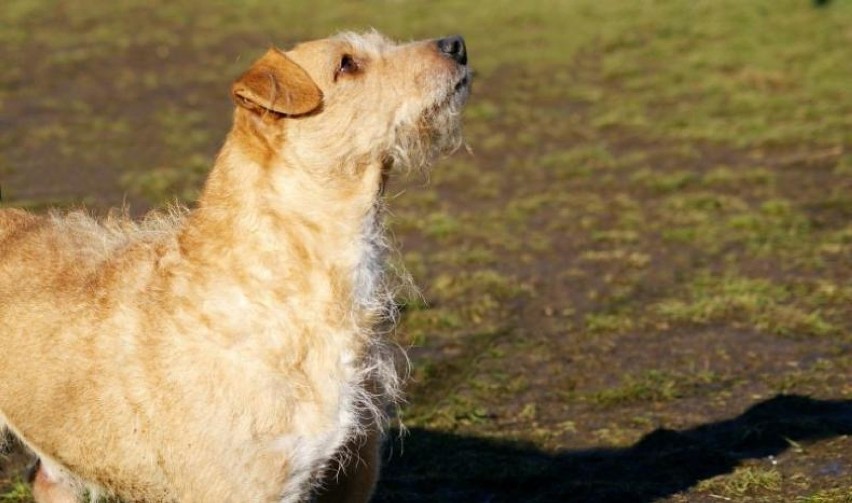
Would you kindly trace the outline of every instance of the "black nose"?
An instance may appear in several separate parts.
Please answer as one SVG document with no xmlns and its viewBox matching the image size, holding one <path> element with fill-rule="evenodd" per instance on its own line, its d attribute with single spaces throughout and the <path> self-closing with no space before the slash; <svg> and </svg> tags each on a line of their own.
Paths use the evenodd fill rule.
<svg viewBox="0 0 852 503">
<path fill-rule="evenodd" d="M 465 66 L 467 63 L 467 54 L 464 39 L 460 36 L 457 35 L 437 40 L 437 45 L 440 51 L 460 64 Z"/>
</svg>

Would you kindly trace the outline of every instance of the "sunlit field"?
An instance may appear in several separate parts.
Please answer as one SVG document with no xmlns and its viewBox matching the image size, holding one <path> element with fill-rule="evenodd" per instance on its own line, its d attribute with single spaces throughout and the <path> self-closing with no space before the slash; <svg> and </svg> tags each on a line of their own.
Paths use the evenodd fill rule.
<svg viewBox="0 0 852 503">
<path fill-rule="evenodd" d="M 465 117 L 466 147 L 425 174 L 413 173 L 394 179 L 389 194 L 391 228 L 400 252 L 394 261 L 408 269 L 422 293 L 400 295 L 404 313 L 395 339 L 410 351 L 411 373 L 400 417 L 408 432 L 392 432 L 376 502 L 749 502 L 852 503 L 852 1 L 836 0 L 821 8 L 806 0 L 729 0 L 413 1 L 280 1 L 4 0 L 0 6 L 0 183 L 3 207 L 90 207 L 96 214 L 123 205 L 135 216 L 178 200 L 191 205 L 231 122 L 230 82 L 271 45 L 284 46 L 346 30 L 376 29 L 401 40 L 463 34 L 476 75 Z M 24 477 L 26 455 L 12 442 L 0 456 L 0 503 L 32 502 Z"/>
</svg>

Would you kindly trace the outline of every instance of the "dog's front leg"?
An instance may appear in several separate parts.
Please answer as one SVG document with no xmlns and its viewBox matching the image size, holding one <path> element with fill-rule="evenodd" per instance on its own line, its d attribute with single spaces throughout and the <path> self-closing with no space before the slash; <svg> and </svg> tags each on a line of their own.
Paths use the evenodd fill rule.
<svg viewBox="0 0 852 503">
<path fill-rule="evenodd" d="M 29 478 L 32 485 L 32 495 L 36 503 L 77 503 L 78 499 L 75 489 L 65 480 L 60 476 L 49 471 L 39 459 L 31 469 Z"/>
<path fill-rule="evenodd" d="M 376 425 L 369 429 L 366 438 L 357 438 L 351 441 L 347 448 L 351 454 L 339 473 L 336 466 L 332 466 L 328 471 L 323 482 L 323 489 L 316 498 L 315 503 L 366 503 L 372 497 L 379 474 L 382 447 L 384 435 Z"/>
</svg>

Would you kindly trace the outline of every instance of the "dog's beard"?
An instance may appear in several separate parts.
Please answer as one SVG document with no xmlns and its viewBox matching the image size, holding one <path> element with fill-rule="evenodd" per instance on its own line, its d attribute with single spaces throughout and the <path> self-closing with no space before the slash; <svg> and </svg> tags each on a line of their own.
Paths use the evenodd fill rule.
<svg viewBox="0 0 852 503">
<path fill-rule="evenodd" d="M 439 157 L 451 154 L 460 148 L 464 143 L 462 131 L 462 110 L 469 94 L 469 85 L 465 82 L 457 86 L 444 96 L 435 104 L 427 108 L 413 121 L 399 126 L 394 136 L 395 140 L 390 150 L 391 165 L 394 170 L 413 171 L 425 173 Z"/>
</svg>

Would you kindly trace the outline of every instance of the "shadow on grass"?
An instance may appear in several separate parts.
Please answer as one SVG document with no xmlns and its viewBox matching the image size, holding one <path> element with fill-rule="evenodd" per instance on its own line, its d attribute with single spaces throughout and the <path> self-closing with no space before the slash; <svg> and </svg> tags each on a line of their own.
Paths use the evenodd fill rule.
<svg viewBox="0 0 852 503">
<path fill-rule="evenodd" d="M 756 405 L 734 418 L 682 431 L 657 429 L 629 448 L 544 453 L 533 446 L 414 429 L 404 438 L 404 452 L 395 454 L 388 463 L 375 501 L 384 502 L 583 502 L 623 502 L 644 503 L 685 490 L 703 480 L 732 471 L 741 461 L 781 454 L 795 442 L 852 434 L 852 401 L 823 401 L 795 395 L 780 395 Z"/>
</svg>

